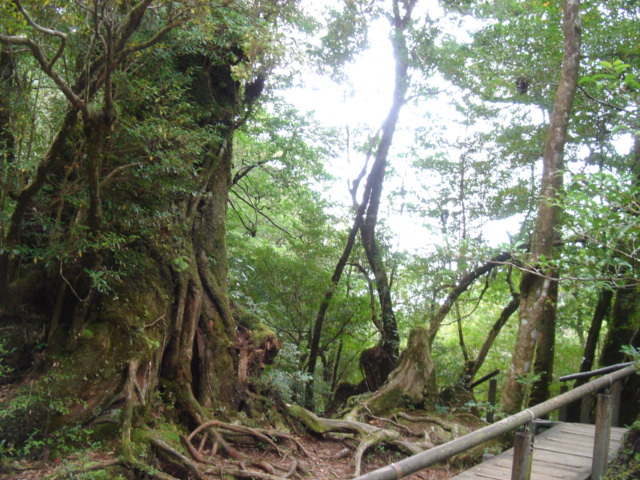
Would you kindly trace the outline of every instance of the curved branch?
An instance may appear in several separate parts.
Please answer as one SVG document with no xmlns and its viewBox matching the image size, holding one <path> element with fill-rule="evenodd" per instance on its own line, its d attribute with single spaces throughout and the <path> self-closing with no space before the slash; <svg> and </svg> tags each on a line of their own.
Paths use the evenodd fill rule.
<svg viewBox="0 0 640 480">
<path fill-rule="evenodd" d="M 55 63 L 61 56 L 66 44 L 67 35 L 60 31 L 44 27 L 41 26 L 33 21 L 24 8 L 19 0 L 13 0 L 14 5 L 15 5 L 31 27 L 42 33 L 49 35 L 56 36 L 61 39 L 61 43 L 56 53 L 53 58 L 49 62 L 47 67 L 52 68 Z"/>
<path fill-rule="evenodd" d="M 266 159 L 244 167 L 239 170 L 236 173 L 233 178 L 231 184 L 233 186 L 237 184 L 244 177 L 251 171 L 254 169 L 271 161 L 273 159 Z"/>
<path fill-rule="evenodd" d="M 191 19 L 186 17 L 169 24 L 164 27 L 150 39 L 148 41 L 139 43 L 122 50 L 118 56 L 118 60 L 121 61 L 125 58 L 131 54 L 148 48 L 159 42 L 163 38 L 170 32 L 176 28 L 189 21 Z"/>
<path fill-rule="evenodd" d="M 0 42 L 9 45 L 23 45 L 28 47 L 36 60 L 40 65 L 41 69 L 50 77 L 76 109 L 85 112 L 87 107 L 85 102 L 79 96 L 75 94 L 71 87 L 65 81 L 52 67 L 52 62 L 47 59 L 39 44 L 26 36 L 16 35 L 8 35 L 0 34 Z"/>
<path fill-rule="evenodd" d="M 497 254 L 488 261 L 469 272 L 463 276 L 455 287 L 451 291 L 435 316 L 431 319 L 429 327 L 429 340 L 432 344 L 442 322 L 451 309 L 454 303 L 462 293 L 464 293 L 475 280 L 494 269 L 496 266 L 504 264 L 512 258 L 512 253 L 506 251 Z"/>
</svg>

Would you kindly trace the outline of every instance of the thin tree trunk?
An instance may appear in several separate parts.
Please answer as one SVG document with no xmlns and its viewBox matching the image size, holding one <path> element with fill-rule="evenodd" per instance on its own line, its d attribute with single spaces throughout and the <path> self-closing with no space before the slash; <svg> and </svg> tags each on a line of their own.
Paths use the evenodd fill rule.
<svg viewBox="0 0 640 480">
<path fill-rule="evenodd" d="M 563 155 L 569 120 L 577 85 L 580 56 L 581 22 L 580 17 L 580 0 L 565 0 L 563 7 L 564 48 L 562 69 L 558 89 L 556 93 L 550 126 L 543 156 L 543 171 L 540 198 L 537 217 L 532 239 L 528 264 L 532 270 L 523 272 L 520 288 L 521 300 L 519 329 L 511 365 L 502 395 L 502 410 L 508 414 L 516 413 L 521 407 L 525 393 L 521 380 L 530 373 L 532 360 L 541 322 L 546 313 L 546 303 L 553 291 L 552 283 L 556 281 L 552 276 L 550 269 L 538 269 L 541 259 L 552 260 L 558 208 L 552 204 L 562 186 Z"/>
<path fill-rule="evenodd" d="M 549 294 L 545 306 L 544 316 L 542 319 L 539 337 L 536 346 L 534 368 L 534 374 L 540 378 L 533 384 L 529 401 L 529 407 L 546 401 L 550 395 L 549 389 L 553 378 L 553 371 L 555 347 L 556 322 L 558 286 L 558 281 L 551 283 Z"/>
<path fill-rule="evenodd" d="M 609 314 L 613 297 L 613 290 L 608 288 L 600 290 L 585 345 L 584 352 L 580 368 L 580 372 L 585 372 L 590 371 L 593 367 L 595 359 L 596 350 L 600 334 L 603 321 Z M 586 382 L 586 379 L 578 379 L 574 388 Z"/>
<path fill-rule="evenodd" d="M 509 319 L 512 314 L 516 312 L 519 306 L 519 296 L 515 295 L 501 313 L 498 319 L 493 325 L 486 338 L 475 359 L 470 361 L 465 365 L 465 369 L 462 380 L 463 385 L 467 386 L 471 384 L 475 376 L 482 366 L 490 349 L 501 330 Z"/>
<path fill-rule="evenodd" d="M 401 107 L 403 106 L 408 85 L 408 54 L 404 32 L 410 19 L 415 0 L 406 3 L 404 17 L 400 14 L 398 0 L 393 1 L 394 14 L 394 30 L 393 45 L 396 58 L 396 76 L 393 103 L 382 128 L 383 132 L 376 151 L 375 160 L 367 179 L 362 201 L 356 211 L 356 215 L 343 252 L 334 270 L 331 280 L 331 285 L 325 294 L 315 319 L 310 345 L 309 358 L 307 370 L 310 376 L 305 389 L 305 407 L 312 410 L 314 406 L 314 384 L 313 380 L 320 348 L 320 339 L 326 313 L 352 250 L 358 230 L 360 231 L 367 258 L 375 277 L 380 302 L 383 332 L 382 339 L 383 347 L 394 353 L 394 358 L 397 357 L 399 340 L 387 276 L 378 251 L 375 235 L 375 230 L 388 154 L 394 135 Z"/>
<path fill-rule="evenodd" d="M 362 241 L 369 264 L 374 274 L 381 308 L 382 334 L 380 345 L 395 365 L 399 352 L 399 337 L 392 299 L 389 281 L 375 234 L 389 152 L 392 143 L 401 109 L 405 102 L 409 84 L 408 67 L 409 56 L 406 37 L 406 32 L 416 0 L 412 0 L 404 3 L 405 11 L 403 15 L 400 11 L 400 4 L 398 0 L 393 1 L 393 26 L 392 43 L 395 59 L 395 74 L 393 100 L 391 108 L 382 128 L 382 134 L 367 182 L 372 184 L 371 193 L 364 221 L 361 226 L 361 233 Z"/>
<path fill-rule="evenodd" d="M 592 370 L 594 364 L 597 346 L 600 336 L 601 329 L 603 321 L 610 311 L 613 292 L 610 288 L 605 288 L 600 291 L 598 297 L 584 349 L 584 352 L 580 368 L 580 372 L 586 372 Z M 580 402 L 577 402 L 568 409 L 568 421 L 573 422 L 578 422 L 580 417 Z M 585 378 L 580 378 L 575 381 L 574 388 L 582 385 L 589 380 Z"/>
<path fill-rule="evenodd" d="M 310 377 L 305 386 L 305 405 L 307 409 L 314 410 L 314 401 L 313 397 L 314 389 L 314 376 L 318 358 L 320 351 L 320 342 L 326 313 L 336 290 L 354 245 L 358 231 L 363 220 L 364 214 L 370 191 L 370 187 L 367 181 L 362 201 L 356 212 L 353 225 L 349 233 L 345 247 L 334 269 L 331 279 L 331 283 L 324 296 L 315 319 L 312 330 L 307 368 Z"/>
</svg>

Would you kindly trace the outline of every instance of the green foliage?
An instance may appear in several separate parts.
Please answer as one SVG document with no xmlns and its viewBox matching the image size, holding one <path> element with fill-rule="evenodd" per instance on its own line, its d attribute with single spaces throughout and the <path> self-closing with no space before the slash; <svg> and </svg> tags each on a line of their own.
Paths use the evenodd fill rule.
<svg viewBox="0 0 640 480">
<path fill-rule="evenodd" d="M 632 345 L 625 345 L 621 350 L 621 352 L 628 356 L 628 357 L 640 367 L 640 349 L 637 348 Z"/>
<path fill-rule="evenodd" d="M 301 352 L 293 343 L 285 342 L 281 350 L 274 365 L 268 367 L 263 373 L 259 381 L 261 388 L 270 390 L 277 394 L 281 399 L 287 402 L 291 402 L 304 391 L 304 386 L 310 377 L 308 373 L 304 372 L 300 367 L 300 362 Z"/>
<path fill-rule="evenodd" d="M 581 239 L 584 243 L 581 247 L 571 251 L 571 256 L 561 259 L 564 273 L 576 281 L 587 280 L 596 285 L 624 282 L 629 278 L 638 262 L 637 253 L 635 246 L 639 240 L 640 229 L 638 201 L 640 190 L 633 177 L 629 175 L 617 175 L 605 172 L 588 175 L 576 175 L 560 202 L 563 209 L 565 238 Z"/>
<path fill-rule="evenodd" d="M 0 381 L 13 371 L 13 368 L 12 368 L 6 364 L 5 357 L 11 353 L 12 353 L 12 349 L 7 345 L 7 340 L 0 340 Z"/>
<path fill-rule="evenodd" d="M 611 130 L 612 134 L 624 132 L 636 135 L 640 132 L 640 119 L 638 115 L 638 106 L 640 102 L 640 86 L 638 69 L 640 65 L 632 65 L 616 58 L 612 62 L 601 60 L 595 72 L 590 75 L 585 75 L 580 79 L 579 84 L 589 95 L 608 109 L 621 112 Z"/>
<path fill-rule="evenodd" d="M 328 17 L 327 32 L 321 39 L 321 45 L 315 49 L 315 53 L 320 59 L 319 66 L 329 69 L 333 78 L 345 80 L 341 67 L 348 63 L 353 61 L 356 56 L 369 45 L 368 33 L 372 20 L 382 13 L 379 4 L 374 0 L 343 1 L 341 10 L 333 8 L 329 9 L 326 15 Z"/>
</svg>

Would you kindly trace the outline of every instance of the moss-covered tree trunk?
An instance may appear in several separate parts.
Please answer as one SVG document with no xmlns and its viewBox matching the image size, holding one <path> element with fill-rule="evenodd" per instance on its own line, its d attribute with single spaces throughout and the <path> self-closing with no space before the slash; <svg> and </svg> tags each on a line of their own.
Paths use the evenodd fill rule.
<svg viewBox="0 0 640 480">
<path fill-rule="evenodd" d="M 4 210 L 9 200 L 8 194 L 13 190 L 5 172 L 9 169 L 7 165 L 15 159 L 15 139 L 11 127 L 11 115 L 12 107 L 11 96 L 14 89 L 15 61 L 9 49 L 4 46 L 0 46 L 0 211 Z M 0 254 L 0 285 L 8 285 L 8 278 L 9 254 L 5 253 L 4 242 L 5 232 L 0 228 L 0 246 L 2 250 Z M 6 306 L 8 288 L 0 288 L 0 314 Z"/>
<path fill-rule="evenodd" d="M 236 12 L 216 6 L 207 11 L 207 32 L 199 31 L 200 23 L 181 38 L 179 30 L 196 10 L 152 8 L 150 0 L 142 0 L 132 5 L 109 5 L 95 12 L 76 6 L 73 15 L 86 16 L 89 32 L 77 32 L 67 54 L 61 31 L 49 37 L 0 35 L 0 39 L 12 52 L 26 55 L 29 49 L 66 104 L 57 118 L 39 120 L 59 127 L 25 187 L 14 195 L 2 244 L 23 251 L 13 261 L 5 255 L 8 301 L 0 314 L 1 332 L 35 331 L 24 338 L 15 359 L 5 359 L 15 369 L 17 382 L 1 402 L 0 432 L 12 432 L 8 442 L 19 444 L 37 429 L 44 434 L 71 422 L 85 422 L 110 409 L 120 413 L 125 457 L 134 462 L 129 445 L 134 415 L 144 416 L 158 391 L 174 406 L 179 417 L 193 423 L 204 421 L 215 408 L 235 410 L 243 394 L 237 387 L 236 324 L 228 296 L 226 230 L 227 201 L 231 180 L 233 135 L 246 108 L 240 84 L 231 69 L 244 61 L 242 47 L 251 18 L 244 27 Z M 67 60 L 65 75 L 57 74 L 57 59 L 45 57 L 58 49 Z M 35 363 L 30 373 L 23 368 L 18 353 Z M 57 11 L 59 26 L 67 20 L 66 11 Z M 29 23 L 52 21 L 44 16 Z M 96 45 L 107 46 L 106 57 Z M 32 349 L 46 341 L 45 350 Z"/>
<path fill-rule="evenodd" d="M 348 415 L 355 418 L 365 412 L 370 412 L 376 415 L 382 415 L 402 407 L 419 407 L 428 406 L 437 397 L 436 377 L 435 366 L 431 356 L 431 350 L 427 330 L 423 327 L 416 327 L 410 334 L 406 349 L 402 353 L 397 367 L 390 373 L 386 383 L 381 387 L 370 397 L 362 401 L 359 406 Z"/>
</svg>

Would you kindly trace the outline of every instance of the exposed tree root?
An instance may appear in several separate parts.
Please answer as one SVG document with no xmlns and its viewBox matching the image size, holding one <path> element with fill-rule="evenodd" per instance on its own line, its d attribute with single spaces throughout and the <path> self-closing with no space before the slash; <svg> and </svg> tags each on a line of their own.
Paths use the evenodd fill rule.
<svg viewBox="0 0 640 480">
<path fill-rule="evenodd" d="M 426 422 L 433 423 L 439 426 L 446 431 L 452 432 L 454 427 L 434 417 L 427 415 L 415 416 L 411 416 L 403 412 L 399 412 L 393 416 L 395 420 L 397 418 L 402 418 L 409 421 L 414 422 Z"/>
<path fill-rule="evenodd" d="M 181 466 L 186 467 L 190 474 L 201 480 L 205 480 L 206 477 L 203 471 L 194 463 L 189 459 L 157 437 L 150 436 L 149 440 L 154 446 L 177 461 Z"/>
<path fill-rule="evenodd" d="M 200 473 L 209 474 L 228 475 L 240 478 L 252 478 L 270 480 L 275 479 L 279 480 L 292 478 L 299 472 L 303 475 L 309 473 L 303 463 L 294 458 L 289 466 L 273 465 L 265 461 L 252 459 L 230 444 L 237 440 L 247 443 L 247 439 L 253 439 L 255 443 L 272 449 L 280 457 L 286 459 L 290 452 L 284 452 L 276 443 L 275 439 L 281 439 L 290 442 L 294 450 L 298 451 L 308 458 L 312 455 L 307 451 L 297 439 L 283 432 L 270 429 L 252 428 L 211 419 L 204 422 L 191 432 L 189 436 L 180 436 L 182 442 L 195 462 L 216 467 Z M 227 457 L 231 459 L 230 466 L 220 466 L 213 458 L 220 452 L 224 453 Z M 286 473 L 279 475 L 278 470 Z"/>
<path fill-rule="evenodd" d="M 230 424 L 216 420 L 209 420 L 201 425 L 191 433 L 187 440 L 190 442 L 196 435 L 204 430 L 211 429 L 211 427 L 218 427 L 225 430 L 239 433 L 255 437 L 260 441 L 264 442 L 271 446 L 281 455 L 280 449 L 278 447 L 269 436 L 265 435 L 261 430 L 243 426 Z"/>
<path fill-rule="evenodd" d="M 186 477 L 198 479 L 235 477 L 265 480 L 282 480 L 309 476 L 305 463 L 293 457 L 294 453 L 308 458 L 312 456 L 297 439 L 286 433 L 272 429 L 252 428 L 209 418 L 193 396 L 187 395 L 182 401 L 199 425 L 188 435 L 180 435 L 180 439 L 187 452 L 186 456 L 150 430 L 145 434 L 146 440 L 171 468 L 170 472 L 181 478 Z M 378 445 L 384 445 L 407 454 L 415 454 L 434 446 L 429 433 L 424 431 L 418 433 L 416 429 L 400 423 L 399 419 L 412 422 L 427 422 L 435 424 L 450 432 L 455 430 L 452 426 L 434 417 L 426 415 L 413 417 L 401 412 L 391 419 L 375 415 L 368 405 L 359 405 L 362 414 L 375 420 L 376 426 L 356 420 L 342 420 L 322 418 L 299 406 L 289 405 L 288 414 L 299 421 L 310 431 L 318 435 L 338 437 L 346 448 L 337 455 L 341 457 L 353 455 L 355 477 L 362 473 L 363 456 L 370 449 Z M 171 474 L 147 467 L 133 453 L 131 438 L 133 407 L 141 400 L 136 387 L 137 362 L 132 361 L 129 366 L 129 373 L 124 390 L 125 403 L 122 436 L 122 465 L 160 480 L 176 480 Z M 239 445 L 258 447 L 275 455 L 279 460 L 269 462 L 243 452 Z"/>
<path fill-rule="evenodd" d="M 75 478 L 80 475 L 86 473 L 94 471 L 106 469 L 107 468 L 125 464 L 122 460 L 118 459 L 115 459 L 106 461 L 93 463 L 89 465 L 83 467 L 71 469 L 67 470 L 67 469 L 62 473 L 58 474 L 54 474 L 51 478 L 51 480 L 55 480 L 59 479 L 72 477 Z"/>
<path fill-rule="evenodd" d="M 381 444 L 386 444 L 406 453 L 414 454 L 434 446 L 430 441 L 418 442 L 408 442 L 400 439 L 400 435 L 397 431 L 378 427 L 352 420 L 338 420 L 321 418 L 313 413 L 298 406 L 289 405 L 289 412 L 292 416 L 300 421 L 311 431 L 317 434 L 322 435 L 333 432 L 357 435 L 359 442 L 354 455 L 355 465 L 355 476 L 359 476 L 361 472 L 362 457 L 365 452 L 372 447 Z M 344 455 L 346 451 L 342 450 L 338 455 Z"/>
<path fill-rule="evenodd" d="M 232 475 L 239 478 L 259 479 L 268 480 L 286 480 L 292 477 L 273 475 L 257 471 L 241 469 L 225 469 L 224 473 L 228 475 Z"/>
</svg>

